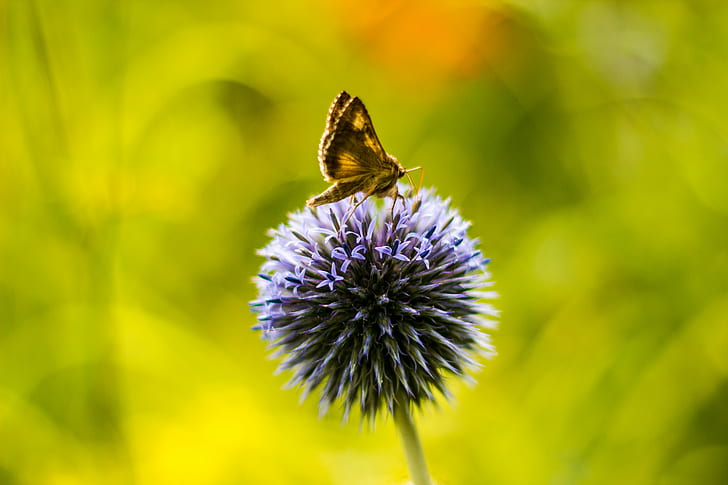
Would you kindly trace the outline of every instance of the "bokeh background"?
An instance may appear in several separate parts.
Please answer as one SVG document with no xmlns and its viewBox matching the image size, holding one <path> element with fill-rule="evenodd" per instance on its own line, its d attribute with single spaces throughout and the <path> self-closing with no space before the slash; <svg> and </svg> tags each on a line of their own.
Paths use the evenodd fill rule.
<svg viewBox="0 0 728 485">
<path fill-rule="evenodd" d="M 324 188 L 315 157 L 329 103 L 342 88 L 363 98 L 386 149 L 408 166 L 426 166 L 425 183 L 454 200 L 481 240 L 500 293 L 501 326 L 493 336 L 499 355 L 480 372 L 474 388 L 452 381 L 455 401 L 423 410 L 419 424 L 431 471 L 439 484 L 726 484 L 728 475 L 728 2 L 706 0 L 449 2 L 405 0 L 220 1 L 4 0 L 0 2 L 0 485 L 401 484 L 408 480 L 404 458 L 391 420 L 379 421 L 374 431 L 333 415 L 318 420 L 315 397 L 301 404 L 259 338 L 247 302 L 256 296 L 252 278 L 262 261 L 254 252 L 268 241 L 265 232 Z"/>
</svg>

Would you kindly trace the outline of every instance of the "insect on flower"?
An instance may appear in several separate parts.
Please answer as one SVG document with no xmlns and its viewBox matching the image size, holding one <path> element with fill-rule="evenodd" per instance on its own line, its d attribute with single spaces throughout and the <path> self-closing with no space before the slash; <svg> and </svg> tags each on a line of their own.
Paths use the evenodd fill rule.
<svg viewBox="0 0 728 485">
<path fill-rule="evenodd" d="M 319 145 L 318 158 L 320 169 L 325 181 L 333 183 L 326 191 L 308 200 L 306 205 L 313 207 L 338 201 L 350 195 L 353 204 L 357 193 L 364 192 L 364 197 L 353 206 L 343 224 L 347 222 L 356 208 L 372 195 L 382 197 L 393 197 L 392 214 L 398 198 L 405 198 L 398 192 L 397 180 L 406 175 L 410 178 L 410 184 L 414 186 L 408 172 L 423 169 L 419 167 L 406 169 L 391 155 L 385 152 L 376 134 L 370 116 L 361 100 L 342 91 L 334 100 L 328 112 L 325 130 Z"/>
<path fill-rule="evenodd" d="M 258 317 L 257 328 L 282 358 L 280 370 L 292 371 L 290 385 L 302 388 L 304 396 L 319 389 L 321 415 L 336 403 L 342 404 L 344 420 L 357 408 L 362 418 L 373 422 L 380 412 L 395 414 L 397 406 L 415 406 L 436 401 L 436 394 L 449 396 L 448 385 L 451 377 L 469 378 L 470 373 L 480 367 L 477 358 L 493 352 L 488 330 L 495 325 L 490 319 L 498 314 L 487 301 L 494 297 L 488 265 L 477 240 L 468 235 L 469 224 L 451 204 L 426 188 L 415 198 L 406 198 L 396 206 L 393 220 L 383 222 L 390 209 L 368 200 L 352 215 L 346 231 L 339 230 L 350 206 L 345 199 L 331 204 L 326 211 L 305 210 L 289 214 L 288 221 L 272 231 L 269 243 L 258 253 L 266 259 L 255 279 L 259 295 L 250 305 Z"/>
</svg>

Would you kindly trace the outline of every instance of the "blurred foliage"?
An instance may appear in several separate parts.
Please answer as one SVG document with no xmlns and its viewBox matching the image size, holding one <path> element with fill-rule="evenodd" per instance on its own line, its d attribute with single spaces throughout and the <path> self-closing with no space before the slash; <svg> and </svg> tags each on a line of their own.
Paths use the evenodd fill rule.
<svg viewBox="0 0 728 485">
<path fill-rule="evenodd" d="M 372 431 L 316 417 L 314 398 L 299 406 L 297 392 L 280 390 L 287 376 L 277 376 L 246 305 L 256 292 L 250 280 L 261 262 L 253 252 L 266 242 L 265 232 L 323 188 L 315 157 L 329 103 L 342 88 L 364 99 L 386 149 L 408 166 L 426 166 L 426 181 L 460 207 L 492 261 L 503 317 L 495 339 L 499 355 L 482 370 L 473 389 L 453 381 L 457 402 L 425 411 L 419 421 L 431 469 L 440 484 L 728 484 L 728 93 L 728 4 L 717 1 L 602 1 L 472 2 L 319 0 L 310 2 L 83 0 L 0 0 L 0 484 L 133 484 L 393 484 L 407 481 L 404 459 L 390 420 Z"/>
</svg>

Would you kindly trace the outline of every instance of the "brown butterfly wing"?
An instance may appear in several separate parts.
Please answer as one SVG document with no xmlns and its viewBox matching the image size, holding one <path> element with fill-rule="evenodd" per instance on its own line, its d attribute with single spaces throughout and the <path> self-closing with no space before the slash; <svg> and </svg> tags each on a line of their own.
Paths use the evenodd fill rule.
<svg viewBox="0 0 728 485">
<path fill-rule="evenodd" d="M 325 130 L 320 141 L 319 148 L 319 161 L 322 174 L 326 178 L 326 174 L 324 171 L 324 166 L 321 162 L 325 148 L 328 147 L 335 132 L 336 125 L 341 116 L 343 110 L 347 103 L 351 100 L 351 96 L 345 91 L 341 91 L 334 100 L 331 105 L 327 115 Z"/>
<path fill-rule="evenodd" d="M 360 192 L 370 192 L 374 184 L 373 178 L 369 176 L 363 176 L 359 177 L 354 177 L 344 181 L 337 181 L 322 193 L 308 200 L 307 205 L 311 207 L 315 207 L 319 205 L 335 202 Z"/>
<path fill-rule="evenodd" d="M 326 128 L 319 147 L 319 164 L 325 180 L 329 182 L 333 182 L 375 174 L 388 167 L 389 160 L 374 130 L 370 116 L 359 98 L 350 96 L 345 92 L 341 92 L 334 101 L 330 109 Z"/>
</svg>

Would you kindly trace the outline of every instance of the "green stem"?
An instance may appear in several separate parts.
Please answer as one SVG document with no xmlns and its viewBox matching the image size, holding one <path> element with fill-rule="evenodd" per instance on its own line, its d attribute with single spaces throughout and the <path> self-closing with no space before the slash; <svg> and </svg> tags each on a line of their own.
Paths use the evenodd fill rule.
<svg viewBox="0 0 728 485">
<path fill-rule="evenodd" d="M 394 415 L 394 419 L 404 447 L 407 461 L 413 485 L 432 485 L 428 472 L 424 454 L 412 416 L 410 412 L 408 398 L 400 396 L 399 403 L 395 406 Z"/>
</svg>

